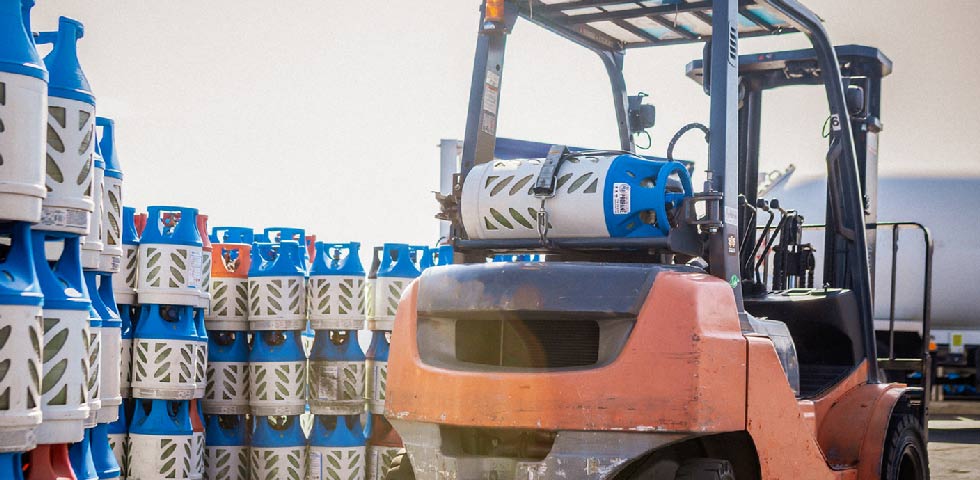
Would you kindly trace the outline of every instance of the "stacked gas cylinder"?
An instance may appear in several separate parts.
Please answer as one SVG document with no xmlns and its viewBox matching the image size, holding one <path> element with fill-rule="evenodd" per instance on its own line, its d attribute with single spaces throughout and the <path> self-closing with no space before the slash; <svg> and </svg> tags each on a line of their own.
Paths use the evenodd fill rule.
<svg viewBox="0 0 980 480">
<path fill-rule="evenodd" d="M 204 280 L 210 273 L 210 244 L 206 241 L 207 217 L 193 208 L 174 206 L 149 206 L 145 214 L 137 215 L 134 209 L 125 207 L 121 221 L 123 253 L 122 266 L 116 276 L 116 297 L 119 303 L 122 323 L 123 393 L 128 399 L 125 406 L 119 409 L 119 420 L 109 426 L 110 445 L 126 477 L 140 479 L 171 478 L 182 479 L 199 479 L 203 477 L 204 447 L 204 424 L 199 401 L 204 395 L 206 380 L 208 337 L 204 324 L 204 312 L 209 304 L 208 284 Z"/>
<path fill-rule="evenodd" d="M 366 279 L 357 243 L 324 243 L 296 228 L 268 228 L 259 234 L 242 227 L 214 227 L 211 238 L 214 255 L 211 280 L 212 304 L 205 317 L 210 336 L 207 389 L 202 406 L 206 417 L 206 478 L 239 480 L 272 478 L 295 479 L 381 479 L 402 442 L 382 415 L 388 344 L 395 313 L 388 303 L 397 301 L 403 288 L 427 266 L 437 264 L 435 250 L 392 243 L 376 250 L 373 274 Z M 367 320 L 375 329 L 366 356 L 358 339 Z M 366 285 L 379 280 L 387 295 L 380 299 L 366 296 Z M 385 305 L 380 316 L 364 315 L 376 310 L 374 303 Z M 442 249 L 443 264 L 452 257 Z"/>
<path fill-rule="evenodd" d="M 113 121 L 95 115 L 95 99 L 77 58 L 76 44 L 85 32 L 80 22 L 62 16 L 56 32 L 31 33 L 29 18 L 33 0 L 0 0 L 0 272 L 0 477 L 18 479 L 76 478 L 88 480 L 120 477 L 120 469 L 109 448 L 108 431 L 121 409 L 121 320 L 114 301 L 113 276 L 119 269 L 122 252 L 121 221 L 122 177 L 116 152 Z M 42 65 L 35 45 L 53 44 Z"/>
</svg>

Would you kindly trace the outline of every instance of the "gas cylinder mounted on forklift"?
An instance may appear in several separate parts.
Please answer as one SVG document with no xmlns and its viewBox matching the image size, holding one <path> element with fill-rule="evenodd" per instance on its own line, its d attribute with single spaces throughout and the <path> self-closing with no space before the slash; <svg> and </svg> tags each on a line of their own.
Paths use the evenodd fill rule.
<svg viewBox="0 0 980 480">
<path fill-rule="evenodd" d="M 396 316 L 389 360 L 386 414 L 404 441 L 406 451 L 394 460 L 388 479 L 537 479 L 541 478 L 692 479 L 928 479 L 926 443 L 928 355 L 903 362 L 900 367 L 918 371 L 922 387 L 886 382 L 877 362 L 868 245 L 874 234 L 874 190 L 880 83 L 891 63 L 874 48 L 834 47 L 818 17 L 796 0 L 679 0 L 647 2 L 615 0 L 486 0 L 482 10 L 461 164 L 452 192 L 439 196 L 441 218 L 452 222 L 449 241 L 457 251 L 457 265 L 428 269 L 404 294 Z M 599 54 L 610 80 L 620 139 L 619 150 L 586 150 L 526 143 L 525 154 L 508 160 L 494 154 L 506 39 L 520 17 Z M 823 85 L 829 114 L 827 121 L 827 216 L 821 284 L 814 289 L 814 246 L 800 242 L 803 219 L 776 203 L 757 198 L 761 92 L 780 85 Z M 710 123 L 685 125 L 671 140 L 665 159 L 635 155 L 634 136 L 653 126 L 653 108 L 628 95 L 621 67 L 630 48 L 704 42 L 703 59 L 687 68 L 710 97 Z M 694 191 L 689 164 L 673 160 L 672 149 L 684 132 L 702 130 L 710 148 L 703 189 Z M 813 49 L 738 57 L 738 38 L 804 33 Z M 543 262 L 488 262 L 495 254 L 542 254 Z M 777 227 L 757 233 L 757 219 L 773 209 L 783 212 Z M 771 275 L 759 274 L 758 259 L 776 255 Z"/>
</svg>

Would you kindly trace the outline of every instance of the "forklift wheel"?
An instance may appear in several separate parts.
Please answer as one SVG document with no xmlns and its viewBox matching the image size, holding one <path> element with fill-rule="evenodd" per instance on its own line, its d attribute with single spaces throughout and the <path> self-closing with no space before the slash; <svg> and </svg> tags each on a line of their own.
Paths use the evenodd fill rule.
<svg viewBox="0 0 980 480">
<path fill-rule="evenodd" d="M 736 480 L 731 465 L 728 461 L 708 458 L 698 458 L 685 461 L 678 470 L 674 480 Z"/>
<path fill-rule="evenodd" d="M 890 420 L 882 460 L 882 480 L 927 480 L 929 476 L 927 451 L 924 443 L 922 430 L 917 418 L 908 411 L 908 407 L 902 403 L 897 404 Z"/>
<path fill-rule="evenodd" d="M 392 460 L 390 465 L 386 473 L 383 478 L 385 480 L 414 480 L 415 478 L 414 472 L 409 458 L 405 449 L 401 449 Z"/>
</svg>

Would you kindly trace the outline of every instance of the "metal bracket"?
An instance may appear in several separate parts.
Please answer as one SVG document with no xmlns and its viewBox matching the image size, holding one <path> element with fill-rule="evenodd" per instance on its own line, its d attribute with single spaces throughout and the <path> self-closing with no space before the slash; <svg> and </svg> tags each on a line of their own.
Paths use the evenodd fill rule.
<svg viewBox="0 0 980 480">
<path fill-rule="evenodd" d="M 684 223 L 691 225 L 695 225 L 711 229 L 716 229 L 721 228 L 724 224 L 721 212 L 722 201 L 724 197 L 721 192 L 708 191 L 710 192 L 703 192 L 695 193 L 693 197 L 688 197 L 684 199 L 682 205 L 683 219 Z M 699 218 L 695 207 L 697 203 L 706 203 L 706 213 L 704 217 Z"/>
<path fill-rule="evenodd" d="M 557 183 L 558 172 L 562 163 L 569 152 L 566 146 L 562 145 L 552 145 L 548 153 L 546 158 L 541 165 L 534 183 L 532 190 L 535 197 L 540 198 L 549 198 L 554 196 Z"/>
</svg>

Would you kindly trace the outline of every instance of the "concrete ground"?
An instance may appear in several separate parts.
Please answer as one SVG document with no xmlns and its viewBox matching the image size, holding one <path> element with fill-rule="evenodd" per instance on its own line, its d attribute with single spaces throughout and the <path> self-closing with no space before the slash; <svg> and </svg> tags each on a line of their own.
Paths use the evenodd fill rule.
<svg viewBox="0 0 980 480">
<path fill-rule="evenodd" d="M 931 417 L 929 424 L 929 449 L 931 476 L 932 480 L 975 480 L 980 479 L 980 415 L 973 414 L 955 415 L 934 413 Z"/>
</svg>

